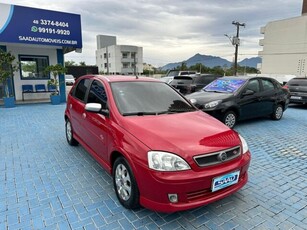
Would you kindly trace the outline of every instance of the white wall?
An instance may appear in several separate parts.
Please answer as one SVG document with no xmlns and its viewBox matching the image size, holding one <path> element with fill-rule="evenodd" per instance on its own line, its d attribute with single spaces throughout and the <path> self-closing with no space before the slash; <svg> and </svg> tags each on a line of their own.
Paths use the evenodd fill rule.
<svg viewBox="0 0 307 230">
<path fill-rule="evenodd" d="M 263 45 L 263 51 L 260 51 L 259 54 L 262 58 L 261 73 L 268 74 L 293 74 L 299 76 L 307 76 L 307 16 L 301 16 L 293 18 L 276 21 L 268 23 L 265 27 L 261 28 L 261 32 L 264 33 L 264 39 L 261 40 L 260 44 Z"/>
</svg>

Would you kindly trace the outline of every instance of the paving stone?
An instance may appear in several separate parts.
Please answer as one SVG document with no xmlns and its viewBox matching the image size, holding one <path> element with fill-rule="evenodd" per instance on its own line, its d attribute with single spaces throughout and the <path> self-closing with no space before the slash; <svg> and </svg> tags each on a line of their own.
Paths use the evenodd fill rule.
<svg viewBox="0 0 307 230">
<path fill-rule="evenodd" d="M 122 208 L 115 195 L 111 177 L 81 146 L 73 147 L 66 143 L 63 117 L 65 105 L 54 106 L 47 104 L 34 104 L 32 105 L 19 105 L 13 109 L 5 109 L 0 107 L 0 112 L 2 119 L 0 137 L 0 229 L 113 229 L 199 229 L 203 230 L 246 229 L 306 229 L 307 221 L 307 166 L 307 141 L 306 132 L 307 124 L 306 107 L 292 105 L 288 108 L 280 121 L 273 121 L 266 118 L 249 121 L 239 122 L 235 128 L 248 142 L 252 155 L 252 160 L 249 172 L 249 181 L 246 186 L 232 196 L 200 208 L 169 214 L 158 213 L 142 208 L 133 211 Z"/>
</svg>

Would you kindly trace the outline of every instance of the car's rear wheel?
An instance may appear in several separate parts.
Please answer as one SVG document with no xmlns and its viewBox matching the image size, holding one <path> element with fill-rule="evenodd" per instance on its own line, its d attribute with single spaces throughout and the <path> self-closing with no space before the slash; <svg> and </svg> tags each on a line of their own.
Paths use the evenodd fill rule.
<svg viewBox="0 0 307 230">
<path fill-rule="evenodd" d="M 139 207 L 139 192 L 138 187 L 130 166 L 126 159 L 122 157 L 118 157 L 115 161 L 113 167 L 113 182 L 115 191 L 118 199 L 123 206 L 128 209 L 133 209 Z"/>
<path fill-rule="evenodd" d="M 237 116 L 235 112 L 231 110 L 232 111 L 227 111 L 224 115 L 223 119 L 223 123 L 229 127 L 232 128 L 236 125 L 237 120 Z"/>
<path fill-rule="evenodd" d="M 74 146 L 78 145 L 78 141 L 74 139 L 73 134 L 73 129 L 71 123 L 69 119 L 67 119 L 66 122 L 65 127 L 66 131 L 66 135 L 67 143 L 68 141 L 69 145 Z"/>
<path fill-rule="evenodd" d="M 280 120 L 282 118 L 283 114 L 283 106 L 280 104 L 278 104 L 275 108 L 273 114 L 271 116 L 273 120 Z"/>
</svg>

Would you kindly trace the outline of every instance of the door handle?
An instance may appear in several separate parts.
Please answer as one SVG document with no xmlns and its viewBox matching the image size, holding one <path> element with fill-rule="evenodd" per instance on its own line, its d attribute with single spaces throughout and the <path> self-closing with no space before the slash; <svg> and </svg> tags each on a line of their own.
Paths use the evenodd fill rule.
<svg viewBox="0 0 307 230">
<path fill-rule="evenodd" d="M 83 119 L 87 118 L 86 117 L 86 113 L 83 113 L 82 116 Z"/>
</svg>

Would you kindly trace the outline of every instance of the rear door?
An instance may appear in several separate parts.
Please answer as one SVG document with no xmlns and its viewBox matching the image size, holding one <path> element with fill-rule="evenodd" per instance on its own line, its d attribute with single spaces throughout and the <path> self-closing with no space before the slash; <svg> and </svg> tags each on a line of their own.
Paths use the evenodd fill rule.
<svg viewBox="0 0 307 230">
<path fill-rule="evenodd" d="M 275 105 L 278 100 L 278 92 L 279 90 L 275 85 L 272 80 L 268 79 L 261 79 L 261 86 L 262 84 L 261 91 L 261 107 L 263 115 L 269 115 L 273 113 L 275 106 Z"/>
</svg>

